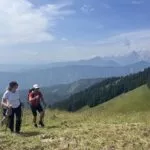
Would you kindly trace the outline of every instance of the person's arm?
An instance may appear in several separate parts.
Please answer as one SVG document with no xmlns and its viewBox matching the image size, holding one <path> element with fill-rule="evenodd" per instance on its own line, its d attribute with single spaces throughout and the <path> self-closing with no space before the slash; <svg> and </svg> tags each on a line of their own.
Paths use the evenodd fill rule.
<svg viewBox="0 0 150 150">
<path fill-rule="evenodd" d="M 33 101 L 39 98 L 39 96 L 32 97 L 32 94 L 30 94 L 29 97 L 29 101 Z"/>
<path fill-rule="evenodd" d="M 2 98 L 1 105 L 3 107 L 7 107 L 7 99 Z"/>
<path fill-rule="evenodd" d="M 4 107 L 8 108 L 13 107 L 11 105 L 8 101 L 8 93 L 4 93 L 3 98 L 2 96 L 1 106 Z"/>
<path fill-rule="evenodd" d="M 19 90 L 17 91 L 19 96 L 19 101 L 22 107 L 23 106 L 24 106 L 23 102 L 21 100 L 20 95 L 20 91 Z"/>
</svg>

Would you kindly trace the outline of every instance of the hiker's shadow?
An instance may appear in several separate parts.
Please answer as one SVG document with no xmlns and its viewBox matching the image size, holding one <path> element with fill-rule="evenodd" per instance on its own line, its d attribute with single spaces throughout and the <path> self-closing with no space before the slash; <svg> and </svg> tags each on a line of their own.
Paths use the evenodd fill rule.
<svg viewBox="0 0 150 150">
<path fill-rule="evenodd" d="M 24 137 L 30 137 L 37 136 L 41 134 L 40 132 L 32 131 L 30 132 L 25 132 L 21 133 L 21 136 Z"/>
<path fill-rule="evenodd" d="M 52 129 L 59 128 L 59 126 L 54 126 L 56 125 L 52 126 L 47 126 L 47 129 Z"/>
</svg>

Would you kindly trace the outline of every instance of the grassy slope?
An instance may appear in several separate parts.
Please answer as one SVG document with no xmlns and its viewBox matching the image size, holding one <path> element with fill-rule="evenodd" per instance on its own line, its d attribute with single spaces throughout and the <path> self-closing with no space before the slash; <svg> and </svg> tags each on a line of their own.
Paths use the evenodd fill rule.
<svg viewBox="0 0 150 150">
<path fill-rule="evenodd" d="M 29 111 L 25 113 L 23 121 L 23 135 L 21 136 L 12 135 L 8 132 L 5 134 L 1 129 L 0 136 L 0 150 L 2 149 L 9 150 L 11 146 L 11 150 L 49 150 L 53 149 L 60 150 L 82 150 L 86 149 L 105 150 L 122 150 L 146 150 L 150 149 L 150 92 L 145 85 L 131 92 L 116 98 L 109 102 L 91 109 L 85 109 L 75 113 L 71 113 L 56 111 L 46 111 L 46 125 L 45 129 L 34 129 L 31 125 L 31 120 Z"/>
<path fill-rule="evenodd" d="M 146 87 L 148 86 L 143 86 L 141 87 L 136 89 L 132 91 L 117 97 L 110 101 L 104 104 L 98 106 L 94 108 L 95 112 L 97 110 L 102 110 L 106 112 L 114 112 L 118 113 L 135 112 L 146 111 L 150 111 L 150 90 Z"/>
</svg>

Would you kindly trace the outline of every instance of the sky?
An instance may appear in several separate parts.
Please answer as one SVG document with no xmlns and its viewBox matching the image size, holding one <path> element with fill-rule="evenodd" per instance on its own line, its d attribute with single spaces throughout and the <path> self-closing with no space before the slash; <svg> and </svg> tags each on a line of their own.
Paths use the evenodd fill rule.
<svg viewBox="0 0 150 150">
<path fill-rule="evenodd" d="M 0 64 L 7 64 L 11 63 L 16 64 L 27 64 L 46 63 L 59 61 L 63 61 L 85 59 L 97 56 L 101 56 L 122 55 L 131 51 L 150 51 L 150 10 L 149 11 L 150 4 L 150 0 L 54 0 L 0 0 Z"/>
</svg>

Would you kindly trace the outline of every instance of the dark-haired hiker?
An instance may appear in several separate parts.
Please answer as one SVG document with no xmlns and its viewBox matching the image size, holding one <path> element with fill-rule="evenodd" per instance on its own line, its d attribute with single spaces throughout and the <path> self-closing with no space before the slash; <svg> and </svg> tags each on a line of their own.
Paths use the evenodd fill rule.
<svg viewBox="0 0 150 150">
<path fill-rule="evenodd" d="M 21 120 L 22 122 L 21 117 L 22 117 L 21 104 L 20 100 L 19 91 L 17 90 L 18 88 L 18 83 L 14 81 L 9 83 L 9 87 L 4 94 L 2 98 L 2 107 L 4 107 L 8 109 L 11 109 L 12 110 L 10 115 L 9 118 L 9 125 L 8 125 L 12 133 L 13 131 L 14 133 L 14 117 L 16 117 L 15 130 L 15 132 L 19 134 L 21 129 Z"/>
<path fill-rule="evenodd" d="M 33 86 L 33 91 L 31 91 L 31 93 L 29 95 L 29 101 L 33 115 L 33 122 L 35 127 L 38 127 L 37 122 L 37 110 L 40 114 L 40 116 L 39 125 L 42 127 L 44 127 L 44 117 L 45 113 L 41 105 L 41 102 L 43 102 L 43 103 L 46 107 L 46 104 L 44 100 L 43 95 L 40 91 L 40 89 L 38 85 L 36 84 L 34 85 Z"/>
</svg>

